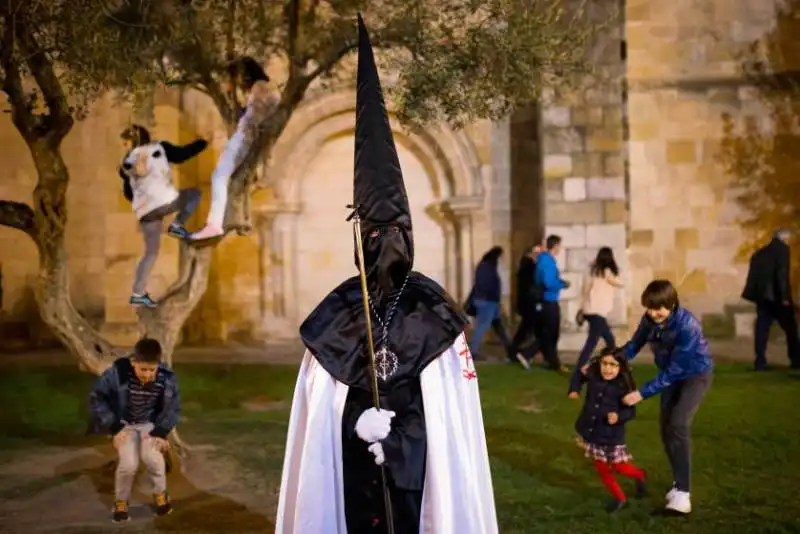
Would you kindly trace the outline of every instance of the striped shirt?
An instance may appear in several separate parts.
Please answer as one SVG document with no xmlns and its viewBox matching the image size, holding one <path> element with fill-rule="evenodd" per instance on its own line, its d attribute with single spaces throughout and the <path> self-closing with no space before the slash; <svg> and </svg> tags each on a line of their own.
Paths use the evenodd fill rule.
<svg viewBox="0 0 800 534">
<path fill-rule="evenodd" d="M 132 367 L 129 374 L 128 387 L 128 403 L 124 421 L 129 424 L 142 424 L 151 422 L 158 402 L 164 390 L 164 384 L 157 380 L 154 380 L 148 384 L 144 384 L 136 377 L 134 369 Z"/>
</svg>

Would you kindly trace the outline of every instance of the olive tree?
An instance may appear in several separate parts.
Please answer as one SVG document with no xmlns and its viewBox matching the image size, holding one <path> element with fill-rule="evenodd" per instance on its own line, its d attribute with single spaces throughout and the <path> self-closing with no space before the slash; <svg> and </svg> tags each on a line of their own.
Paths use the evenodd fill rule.
<svg viewBox="0 0 800 534">
<path fill-rule="evenodd" d="M 255 168 L 268 155 L 311 86 L 321 89 L 348 82 L 357 35 L 355 17 L 362 12 L 387 68 L 395 74 L 389 88 L 396 115 L 412 128 L 443 120 L 458 127 L 479 119 L 498 119 L 537 100 L 542 90 L 567 85 L 589 69 L 586 52 L 598 25 L 585 15 L 582 5 L 522 0 L 283 0 L 49 0 L 45 2 L 2 0 L 0 7 L 0 79 L 14 125 L 27 146 L 37 174 L 32 204 L 0 200 L 0 223 L 25 233 L 38 247 L 39 270 L 34 293 L 43 320 L 85 369 L 100 373 L 113 359 L 113 349 L 71 304 L 65 233 L 68 219 L 66 196 L 71 173 L 61 154 L 61 143 L 97 99 L 110 91 L 132 100 L 162 84 L 207 93 L 230 133 L 236 126 L 236 106 L 219 81 L 226 64 L 238 55 L 250 55 L 263 61 L 279 81 L 280 100 L 230 182 L 225 227 L 244 235 L 250 228 L 247 198 L 255 188 L 270 187 L 269 173 L 256 180 Z M 181 328 L 207 288 L 211 250 L 182 244 L 180 275 L 155 308 L 138 312 L 144 331 L 161 342 L 169 361 Z"/>
</svg>

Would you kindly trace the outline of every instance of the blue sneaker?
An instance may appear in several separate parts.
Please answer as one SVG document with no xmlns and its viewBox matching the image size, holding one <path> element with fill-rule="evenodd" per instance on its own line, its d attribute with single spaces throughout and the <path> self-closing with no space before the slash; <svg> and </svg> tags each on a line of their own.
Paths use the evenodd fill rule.
<svg viewBox="0 0 800 534">
<path fill-rule="evenodd" d="M 189 237 L 189 233 L 180 223 L 174 222 L 169 225 L 167 232 L 169 236 L 174 237 L 180 239 L 185 239 Z"/>
<path fill-rule="evenodd" d="M 146 292 L 144 295 L 132 295 L 129 300 L 129 303 L 135 307 L 144 306 L 148 308 L 156 308 L 157 304 Z"/>
</svg>

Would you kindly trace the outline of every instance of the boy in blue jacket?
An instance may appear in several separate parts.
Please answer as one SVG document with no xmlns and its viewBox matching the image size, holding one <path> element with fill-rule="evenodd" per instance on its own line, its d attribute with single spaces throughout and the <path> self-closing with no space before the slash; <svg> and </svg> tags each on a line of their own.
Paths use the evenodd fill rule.
<svg viewBox="0 0 800 534">
<path fill-rule="evenodd" d="M 700 322 L 692 313 L 680 306 L 676 289 L 669 280 L 653 280 L 642 293 L 641 302 L 646 311 L 633 337 L 621 350 L 629 360 L 636 357 L 645 344 L 649 344 L 654 355 L 658 373 L 654 379 L 646 383 L 637 391 L 629 393 L 622 401 L 631 407 L 644 399 L 660 394 L 660 424 L 661 438 L 673 472 L 673 486 L 666 496 L 667 500 L 666 511 L 685 515 L 691 512 L 690 488 L 691 464 L 691 448 L 690 431 L 692 420 L 712 381 L 713 362 L 708 343 L 703 334 Z"/>
<path fill-rule="evenodd" d="M 106 432 L 111 434 L 119 459 L 115 477 L 115 503 L 113 517 L 115 523 L 129 520 L 128 500 L 140 460 L 147 467 L 153 487 L 153 494 L 157 515 L 166 515 L 172 511 L 166 487 L 166 473 L 165 454 L 170 447 L 166 437 L 178 422 L 180 413 L 180 401 L 177 381 L 174 373 L 161 363 L 162 348 L 157 340 L 145 338 L 138 341 L 131 356 L 117 359 L 98 379 L 90 396 L 90 431 L 96 433 Z"/>
</svg>

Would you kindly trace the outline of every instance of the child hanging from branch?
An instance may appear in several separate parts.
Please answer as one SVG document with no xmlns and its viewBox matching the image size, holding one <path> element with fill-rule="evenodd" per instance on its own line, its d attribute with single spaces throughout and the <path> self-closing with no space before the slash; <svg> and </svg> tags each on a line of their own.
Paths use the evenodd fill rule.
<svg viewBox="0 0 800 534">
<path fill-rule="evenodd" d="M 228 188 L 231 177 L 244 160 L 253 143 L 257 138 L 260 127 L 276 108 L 279 101 L 280 95 L 268 87 L 269 78 L 259 63 L 251 57 L 245 56 L 231 63 L 228 68 L 227 78 L 223 85 L 223 90 L 232 94 L 238 107 L 242 101 L 247 103 L 238 121 L 236 129 L 232 137 L 228 140 L 211 178 L 211 204 L 206 224 L 204 228 L 190 236 L 191 240 L 207 240 L 222 236 L 225 232 L 223 225 L 228 197 Z"/>
<path fill-rule="evenodd" d="M 182 239 L 189 237 L 184 225 L 198 206 L 201 194 L 197 188 L 177 189 L 173 183 L 170 163 L 182 163 L 194 157 L 207 147 L 207 141 L 198 139 L 188 145 L 180 146 L 163 141 L 152 141 L 147 129 L 139 125 L 133 125 L 124 131 L 121 136 L 128 150 L 118 171 L 123 182 L 123 194 L 131 203 L 139 222 L 145 245 L 145 250 L 136 270 L 130 304 L 134 306 L 155 307 L 156 303 L 146 291 L 147 280 L 158 256 L 164 217 L 177 212 L 175 220 L 168 226 L 168 235 Z"/>
</svg>

